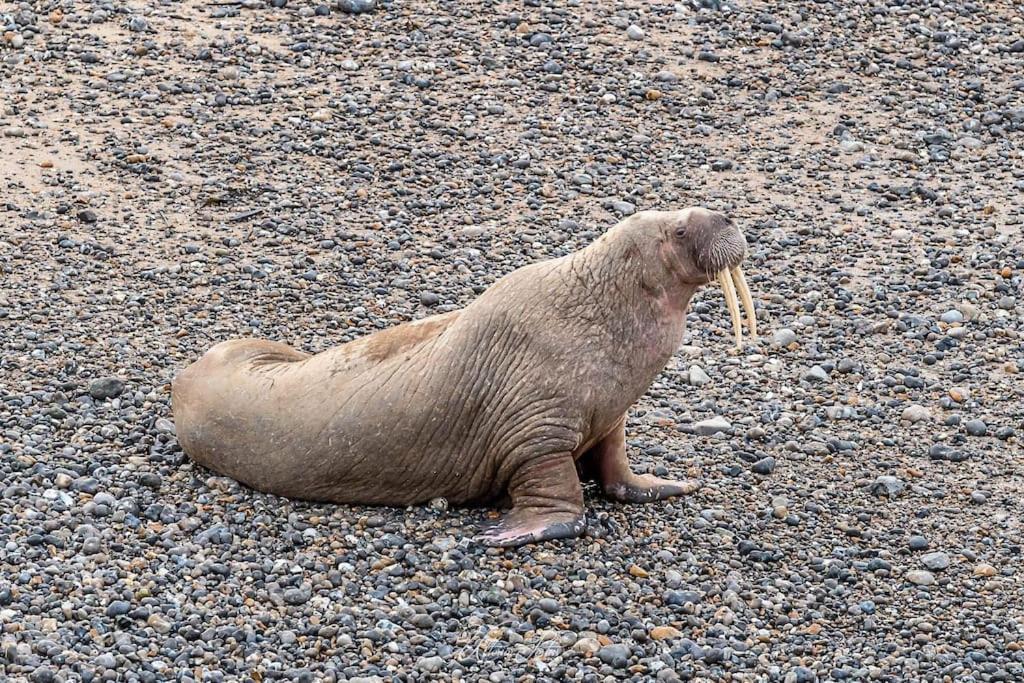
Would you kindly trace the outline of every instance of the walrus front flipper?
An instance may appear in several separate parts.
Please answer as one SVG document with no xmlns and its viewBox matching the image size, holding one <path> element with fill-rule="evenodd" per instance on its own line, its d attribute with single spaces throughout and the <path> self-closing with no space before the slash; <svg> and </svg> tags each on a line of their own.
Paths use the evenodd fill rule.
<svg viewBox="0 0 1024 683">
<path fill-rule="evenodd" d="M 495 547 L 514 547 L 536 542 L 566 538 L 574 538 L 582 535 L 585 528 L 585 519 L 583 514 L 557 513 L 521 508 L 508 511 L 501 519 L 484 529 L 474 540 L 484 545 Z"/>
<path fill-rule="evenodd" d="M 488 546 L 513 547 L 535 542 L 581 536 L 585 528 L 582 489 L 571 453 L 545 456 L 521 465 L 513 475 L 509 490 L 513 507 L 494 523 L 483 530 L 474 540 Z"/>
<path fill-rule="evenodd" d="M 630 469 L 625 446 L 625 415 L 614 429 L 588 452 L 586 456 L 589 467 L 595 470 L 605 495 L 612 500 L 628 503 L 640 503 L 656 501 L 675 496 L 691 494 L 699 488 L 699 483 L 692 480 L 674 481 L 647 474 L 636 474 Z"/>
</svg>

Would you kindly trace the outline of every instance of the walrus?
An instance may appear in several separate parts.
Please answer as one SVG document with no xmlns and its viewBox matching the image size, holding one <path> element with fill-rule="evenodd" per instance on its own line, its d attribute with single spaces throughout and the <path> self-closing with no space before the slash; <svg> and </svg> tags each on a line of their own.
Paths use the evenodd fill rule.
<svg viewBox="0 0 1024 683">
<path fill-rule="evenodd" d="M 220 342 L 172 380 L 172 407 L 180 446 L 195 462 L 261 491 L 310 501 L 405 506 L 443 497 L 453 504 L 486 504 L 504 500 L 509 508 L 475 538 L 487 546 L 510 546 L 581 535 L 585 527 L 581 472 L 593 474 L 606 496 L 622 502 L 648 502 L 695 491 L 696 482 L 668 480 L 630 470 L 625 445 L 626 412 L 661 372 L 682 341 L 688 304 L 698 288 L 716 278 L 724 289 L 738 345 L 742 335 L 735 286 L 739 289 L 751 335 L 757 336 L 753 301 L 739 265 L 747 253 L 744 236 L 725 215 L 697 207 L 668 211 L 641 211 L 621 221 L 585 248 L 565 256 L 524 266 L 502 277 L 465 308 L 392 327 L 310 356 L 279 342 L 247 338 Z"/>
</svg>

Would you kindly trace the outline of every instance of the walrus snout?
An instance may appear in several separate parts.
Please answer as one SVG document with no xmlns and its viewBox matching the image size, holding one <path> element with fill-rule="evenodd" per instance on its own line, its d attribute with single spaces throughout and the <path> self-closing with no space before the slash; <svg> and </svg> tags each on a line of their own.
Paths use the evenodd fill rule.
<svg viewBox="0 0 1024 683">
<path fill-rule="evenodd" d="M 693 224 L 688 228 L 694 237 L 693 248 L 694 265 L 706 275 L 708 282 L 716 279 L 722 288 L 733 325 L 737 347 L 742 347 L 742 328 L 739 306 L 741 302 L 747 317 L 747 326 L 752 338 L 757 339 L 755 311 L 750 290 L 740 266 L 747 253 L 747 243 L 743 234 L 733 222 L 724 214 L 704 209 L 690 210 L 687 220 Z"/>
<path fill-rule="evenodd" d="M 720 271 L 738 266 L 747 254 L 747 243 L 742 233 L 732 220 L 725 215 L 717 212 L 702 209 L 691 212 L 689 220 L 695 223 L 692 229 L 694 237 L 694 257 L 695 265 L 708 276 L 710 282 Z"/>
</svg>

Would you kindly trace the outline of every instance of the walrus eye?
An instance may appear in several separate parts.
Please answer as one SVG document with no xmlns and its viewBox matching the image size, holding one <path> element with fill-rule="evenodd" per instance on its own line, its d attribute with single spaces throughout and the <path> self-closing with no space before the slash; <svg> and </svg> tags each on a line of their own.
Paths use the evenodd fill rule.
<svg viewBox="0 0 1024 683">
<path fill-rule="evenodd" d="M 687 234 L 687 230 L 685 226 L 682 226 L 675 229 L 675 236 L 679 238 L 684 238 Z"/>
</svg>

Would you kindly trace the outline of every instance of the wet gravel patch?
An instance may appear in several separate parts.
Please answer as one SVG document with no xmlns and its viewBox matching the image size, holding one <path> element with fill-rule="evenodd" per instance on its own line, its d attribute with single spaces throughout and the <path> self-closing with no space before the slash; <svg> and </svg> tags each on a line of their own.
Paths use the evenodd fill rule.
<svg viewBox="0 0 1024 683">
<path fill-rule="evenodd" d="M 1021 502 L 1024 498 L 1024 163 L 1024 25 L 1012 2 L 957 2 L 403 3 L 382 1 L 197 3 L 43 2 L 0 6 L 0 672 L 14 681 L 466 680 L 1020 680 L 1024 674 Z M 695 299 L 684 346 L 630 415 L 627 434 L 636 469 L 704 482 L 697 494 L 665 504 L 623 507 L 590 495 L 586 538 L 510 551 L 485 550 L 465 540 L 488 513 L 436 504 L 407 510 L 313 505 L 255 493 L 189 463 L 176 444 L 168 390 L 172 376 L 218 340 L 259 335 L 314 352 L 394 324 L 463 306 L 499 276 L 521 265 L 576 250 L 632 211 L 694 204 L 729 212 L 751 242 L 747 270 L 764 336 L 736 355 L 721 294 L 708 288 Z"/>
</svg>

